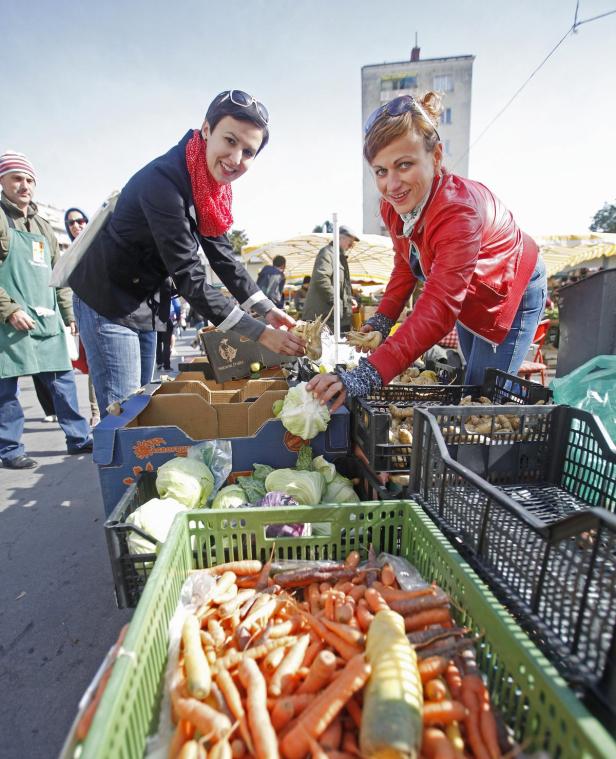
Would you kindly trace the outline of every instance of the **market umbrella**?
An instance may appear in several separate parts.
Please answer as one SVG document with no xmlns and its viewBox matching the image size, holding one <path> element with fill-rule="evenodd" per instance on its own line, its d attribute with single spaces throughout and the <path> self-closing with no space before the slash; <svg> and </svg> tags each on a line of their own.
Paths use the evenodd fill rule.
<svg viewBox="0 0 616 759">
<path fill-rule="evenodd" d="M 304 276 L 312 274 L 314 262 L 318 251 L 332 241 L 332 235 L 325 233 L 312 233 L 256 245 L 247 245 L 242 248 L 242 260 L 250 267 L 260 269 L 265 263 L 271 263 L 275 255 L 283 255 L 286 260 L 285 274 L 289 280 L 300 279 Z M 390 237 L 368 234 L 360 236 L 360 241 L 355 243 L 347 255 L 352 280 L 356 281 L 384 283 L 388 281 L 393 267 L 394 254 Z"/>
<path fill-rule="evenodd" d="M 616 234 L 602 233 L 591 233 L 585 236 L 580 235 L 552 236 L 538 239 L 542 256 L 545 262 L 548 276 L 552 276 L 563 270 L 577 267 L 591 261 L 599 261 L 616 255 Z"/>
</svg>

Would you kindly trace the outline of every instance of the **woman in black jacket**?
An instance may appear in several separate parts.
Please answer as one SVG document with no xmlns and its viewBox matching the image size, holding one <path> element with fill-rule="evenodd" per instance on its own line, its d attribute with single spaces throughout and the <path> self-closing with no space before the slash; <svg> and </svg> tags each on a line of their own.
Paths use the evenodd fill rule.
<svg viewBox="0 0 616 759">
<path fill-rule="evenodd" d="M 153 297 L 166 277 L 171 276 L 177 289 L 196 311 L 223 331 L 232 330 L 262 343 L 267 348 L 290 356 L 304 353 L 303 341 L 291 333 L 276 328 L 295 324 L 263 294 L 234 255 L 226 233 L 232 224 L 230 184 L 246 172 L 269 139 L 267 109 L 244 91 L 233 90 L 220 93 L 208 108 L 201 130 L 190 130 L 176 146 L 138 171 L 123 188 L 112 215 L 70 275 L 69 283 L 74 292 L 74 309 L 102 414 L 111 402 L 122 400 L 150 378 L 153 368 L 155 348 L 154 315 L 156 307 Z M 200 247 L 212 268 L 238 304 L 207 283 L 205 266 Z M 264 318 L 267 324 L 253 317 L 249 312 Z"/>
</svg>

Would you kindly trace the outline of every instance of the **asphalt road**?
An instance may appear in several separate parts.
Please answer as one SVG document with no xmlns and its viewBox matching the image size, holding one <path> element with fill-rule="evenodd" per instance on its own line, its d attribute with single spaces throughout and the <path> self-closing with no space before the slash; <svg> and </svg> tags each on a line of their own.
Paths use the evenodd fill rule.
<svg viewBox="0 0 616 759">
<path fill-rule="evenodd" d="M 0 467 L 0 663 L 0 758 L 5 759 L 48 759 L 58 755 L 76 712 L 77 704 L 123 624 L 130 619 L 132 611 L 116 609 L 112 578 L 103 530 L 104 516 L 97 471 L 90 455 L 67 456 L 63 432 L 57 424 L 44 423 L 30 377 L 20 381 L 26 423 L 24 437 L 27 453 L 40 462 L 37 468 L 18 472 Z M 81 413 L 89 417 L 86 376 L 76 375 Z M 196 353 L 188 347 L 194 331 L 189 338 L 180 338 L 178 352 L 187 355 Z"/>
</svg>

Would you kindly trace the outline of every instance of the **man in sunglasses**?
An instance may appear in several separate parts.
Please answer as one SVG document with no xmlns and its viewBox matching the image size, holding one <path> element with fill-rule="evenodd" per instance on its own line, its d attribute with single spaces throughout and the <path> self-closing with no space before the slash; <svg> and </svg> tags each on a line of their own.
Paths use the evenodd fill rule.
<svg viewBox="0 0 616 759">
<path fill-rule="evenodd" d="M 80 415 L 74 378 L 68 353 L 64 328 L 65 324 L 76 332 L 69 290 L 49 288 L 49 281 L 52 267 L 59 256 L 59 245 L 51 227 L 40 215 L 32 199 L 36 184 L 36 176 L 32 165 L 24 155 L 9 151 L 0 156 L 0 182 L 2 193 L 0 199 L 0 458 L 4 468 L 23 469 L 35 467 L 37 462 L 26 455 L 21 439 L 24 425 L 24 414 L 18 398 L 18 377 L 30 375 L 37 376 L 50 393 L 56 417 L 66 436 L 67 449 L 70 454 L 88 453 L 93 449 L 87 421 Z"/>
</svg>

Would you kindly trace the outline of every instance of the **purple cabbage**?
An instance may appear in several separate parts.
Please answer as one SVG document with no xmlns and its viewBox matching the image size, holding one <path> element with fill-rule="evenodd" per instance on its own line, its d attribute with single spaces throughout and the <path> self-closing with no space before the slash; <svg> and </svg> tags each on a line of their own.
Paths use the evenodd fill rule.
<svg viewBox="0 0 616 759">
<path fill-rule="evenodd" d="M 266 533 L 266 537 L 270 538 L 277 537 L 301 537 L 309 533 L 309 524 L 297 523 L 299 524 L 272 525 L 268 526 Z M 254 504 L 255 507 L 276 507 L 297 506 L 298 502 L 292 497 L 283 492 L 274 491 L 268 493 Z"/>
</svg>

